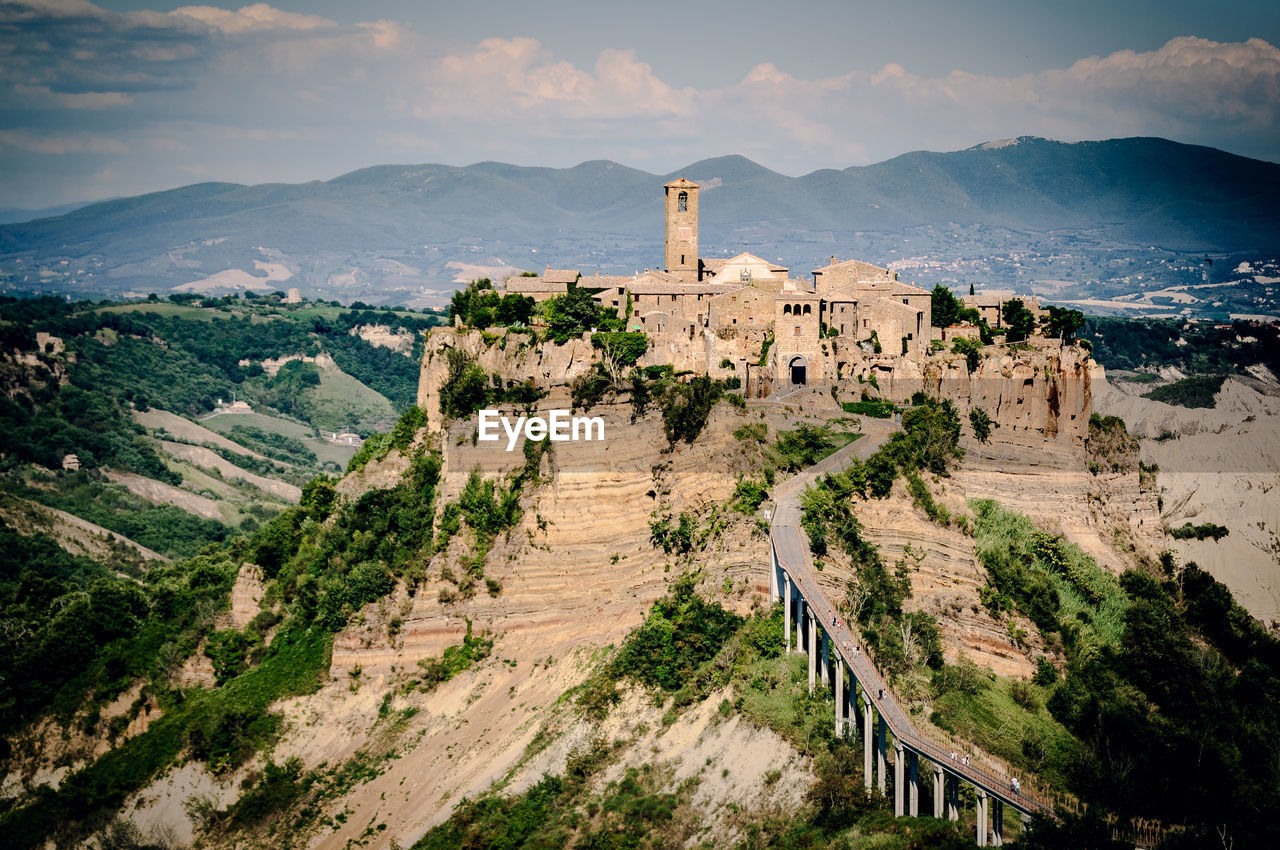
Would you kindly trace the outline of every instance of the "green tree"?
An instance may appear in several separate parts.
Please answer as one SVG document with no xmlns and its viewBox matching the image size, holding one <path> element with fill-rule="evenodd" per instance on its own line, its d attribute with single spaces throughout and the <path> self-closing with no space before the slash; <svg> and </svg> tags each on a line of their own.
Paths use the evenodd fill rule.
<svg viewBox="0 0 1280 850">
<path fill-rule="evenodd" d="M 989 416 L 982 408 L 975 408 L 970 412 L 969 417 L 975 438 L 982 443 L 986 443 L 989 438 L 992 424 Z"/>
<path fill-rule="evenodd" d="M 976 371 L 981 359 L 982 345 L 980 341 L 969 338 L 961 337 L 953 341 L 952 352 L 958 354 L 963 354 L 966 358 L 969 373 Z"/>
<path fill-rule="evenodd" d="M 489 387 L 485 371 L 471 360 L 464 352 L 456 348 L 450 348 L 447 354 L 447 374 L 439 392 L 441 412 L 447 417 L 456 418 L 466 417 L 483 407 L 489 400 Z"/>
<path fill-rule="evenodd" d="M 1059 337 L 1065 340 L 1073 339 L 1078 331 L 1084 326 L 1084 314 L 1078 310 L 1057 307 L 1052 305 L 1047 308 L 1048 316 L 1045 329 L 1045 335 L 1050 338 Z"/>
<path fill-rule="evenodd" d="M 687 384 L 674 385 L 663 399 L 663 419 L 665 432 L 669 443 L 672 448 L 680 439 L 692 444 L 705 426 L 711 410 L 722 394 L 722 386 L 705 375 L 695 377 Z"/>
<path fill-rule="evenodd" d="M 949 288 L 940 283 L 934 287 L 931 293 L 931 324 L 935 327 L 945 328 L 959 323 L 962 304 Z"/>
<path fill-rule="evenodd" d="M 1024 340 L 1031 334 L 1035 327 L 1035 316 L 1025 306 L 1023 300 L 1014 298 L 1004 303 L 1002 310 L 1002 317 L 1007 330 L 1007 339 L 1011 342 L 1016 342 Z"/>
<path fill-rule="evenodd" d="M 563 344 L 587 331 L 604 326 L 606 317 L 599 305 L 588 290 L 571 285 L 564 296 L 551 299 L 546 305 L 547 324 L 552 338 L 557 344 Z"/>
</svg>

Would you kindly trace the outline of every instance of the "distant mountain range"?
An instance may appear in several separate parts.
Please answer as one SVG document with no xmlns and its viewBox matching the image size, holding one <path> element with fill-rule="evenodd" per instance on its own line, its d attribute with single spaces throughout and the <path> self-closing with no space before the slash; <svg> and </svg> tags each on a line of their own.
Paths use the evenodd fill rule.
<svg viewBox="0 0 1280 850">
<path fill-rule="evenodd" d="M 1022 137 L 950 153 L 913 152 L 870 166 L 818 171 L 792 179 L 737 155 L 705 160 L 668 175 L 655 175 L 602 160 L 563 170 L 485 162 L 465 167 L 434 165 L 370 167 L 322 183 L 246 185 L 207 183 L 85 206 L 54 217 L 0 226 L 0 288 L 102 293 L 163 291 L 185 284 L 212 290 L 248 285 L 267 290 L 292 286 L 328 298 L 430 303 L 470 275 L 551 266 L 630 273 L 662 262 L 662 184 L 681 174 L 701 184 L 701 253 L 720 257 L 746 249 L 790 266 L 798 278 L 833 254 L 891 264 L 924 283 L 1029 288 L 1079 297 L 1106 294 L 1124 277 L 1160 284 L 1202 282 L 1201 256 L 1256 261 L 1280 256 L 1280 165 L 1151 137 L 1075 143 Z"/>
</svg>

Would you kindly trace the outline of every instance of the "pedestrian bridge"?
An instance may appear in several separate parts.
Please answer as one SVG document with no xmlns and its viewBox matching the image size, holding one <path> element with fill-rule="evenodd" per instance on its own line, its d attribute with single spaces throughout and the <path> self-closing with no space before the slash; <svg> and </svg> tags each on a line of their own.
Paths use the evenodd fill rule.
<svg viewBox="0 0 1280 850">
<path fill-rule="evenodd" d="M 932 816 L 959 820 L 959 784 L 971 784 L 975 794 L 977 844 L 1003 845 L 1005 807 L 1020 813 L 1026 823 L 1033 816 L 1052 816 L 1054 809 L 1045 801 L 1011 790 L 1011 776 L 998 776 L 952 757 L 951 749 L 919 733 L 866 652 L 854 652 L 861 644 L 817 583 L 808 539 L 801 526 L 800 498 L 805 488 L 823 475 L 844 470 L 854 458 L 868 458 L 892 432 L 887 423 L 875 423 L 870 433 L 775 488 L 775 507 L 771 522 L 770 593 L 783 604 L 787 652 L 792 652 L 793 630 L 795 650 L 808 655 L 808 677 L 810 693 L 820 683 L 834 692 L 836 737 L 862 736 L 865 783 L 870 793 L 874 782 L 882 795 L 892 786 L 895 817 L 920 815 L 921 774 L 931 775 Z M 888 779 L 887 739 L 892 736 L 893 780 Z"/>
</svg>

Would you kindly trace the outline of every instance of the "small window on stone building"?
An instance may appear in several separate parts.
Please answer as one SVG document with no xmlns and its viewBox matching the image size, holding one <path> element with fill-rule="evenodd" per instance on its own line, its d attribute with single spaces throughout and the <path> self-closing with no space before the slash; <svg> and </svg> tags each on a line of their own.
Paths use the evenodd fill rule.
<svg viewBox="0 0 1280 850">
<path fill-rule="evenodd" d="M 678 194 L 678 212 L 687 212 L 688 204 L 688 193 L 683 191 Z"/>
<path fill-rule="evenodd" d="M 784 306 L 784 315 L 790 315 L 792 311 L 789 303 Z"/>
<path fill-rule="evenodd" d="M 865 330 L 868 326 L 868 320 L 864 318 L 862 325 Z"/>
<path fill-rule="evenodd" d="M 799 326 L 795 326 L 794 329 L 794 336 L 801 336 L 801 327 Z"/>
<path fill-rule="evenodd" d="M 907 298 L 903 298 L 902 301 L 903 304 L 908 304 L 909 306 L 909 301 Z"/>
<path fill-rule="evenodd" d="M 805 316 L 811 314 L 811 305 L 805 304 L 802 311 Z"/>
</svg>

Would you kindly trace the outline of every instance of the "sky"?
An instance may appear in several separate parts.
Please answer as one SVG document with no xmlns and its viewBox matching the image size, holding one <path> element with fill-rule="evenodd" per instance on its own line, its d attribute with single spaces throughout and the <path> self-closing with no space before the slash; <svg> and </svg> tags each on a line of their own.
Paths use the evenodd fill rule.
<svg viewBox="0 0 1280 850">
<path fill-rule="evenodd" d="M 127 0 L 0 0 L 0 206 L 30 209 L 148 192 L 211 180 L 250 183 L 325 180 L 375 164 L 506 162 L 555 168 L 605 158 L 662 175 L 709 157 L 737 153 L 787 175 L 870 164 L 913 150 L 958 150 L 991 140 L 1032 135 L 1071 141 L 1145 134 L 1280 162 L 1280 3 L 1273 2 L 917 0 L 869 4 L 853 0 L 576 2 L 545 0 L 396 0 L 277 2 L 227 7 Z"/>
</svg>

